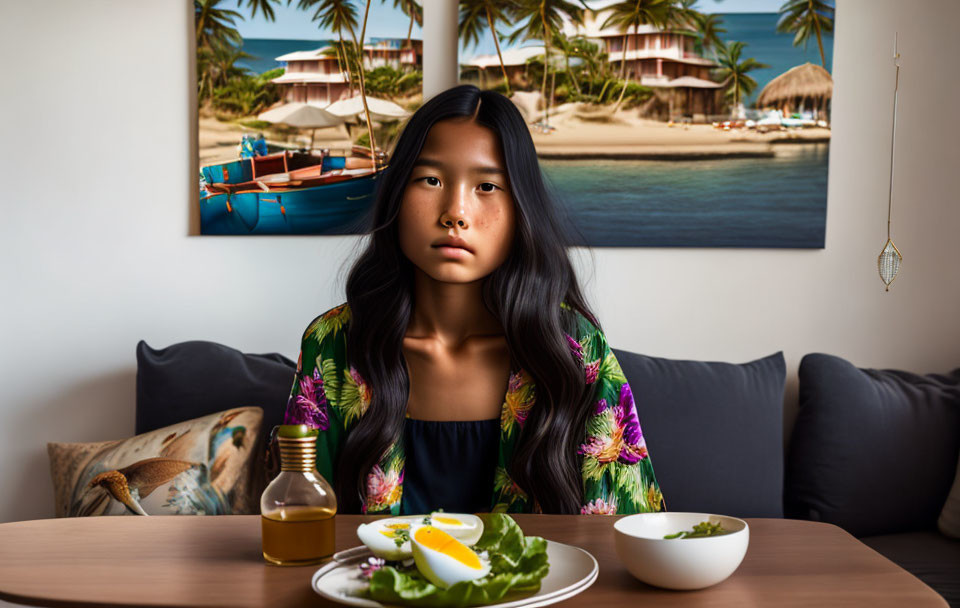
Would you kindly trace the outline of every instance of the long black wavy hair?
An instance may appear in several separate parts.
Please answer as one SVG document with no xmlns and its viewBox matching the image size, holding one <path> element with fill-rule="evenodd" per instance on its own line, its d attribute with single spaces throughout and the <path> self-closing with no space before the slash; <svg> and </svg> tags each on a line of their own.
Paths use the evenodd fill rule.
<svg viewBox="0 0 960 608">
<path fill-rule="evenodd" d="M 350 362 L 371 386 L 372 400 L 367 411 L 348 436 L 336 464 L 336 489 L 341 512 L 359 512 L 366 496 L 366 475 L 395 440 L 401 440 L 410 386 L 402 346 L 413 307 L 413 264 L 400 250 L 397 218 L 413 166 L 434 123 L 447 118 L 471 117 L 498 135 L 516 209 L 516 232 L 507 260 L 483 280 L 483 304 L 502 325 L 511 356 L 511 364 L 521 366 L 535 380 L 535 402 L 520 433 L 514 457 L 507 473 L 543 513 L 579 513 L 583 489 L 577 450 L 589 411 L 589 391 L 582 368 L 563 333 L 576 337 L 577 310 L 600 329 L 600 323 L 588 307 L 566 250 L 573 234 L 565 214 L 547 190 L 530 133 L 518 108 L 505 95 L 461 84 L 431 97 L 409 118 L 396 143 L 387 168 L 381 174 L 369 220 L 369 241 L 350 269 L 346 283 L 346 298 L 352 313 L 347 329 L 347 349 Z"/>
</svg>

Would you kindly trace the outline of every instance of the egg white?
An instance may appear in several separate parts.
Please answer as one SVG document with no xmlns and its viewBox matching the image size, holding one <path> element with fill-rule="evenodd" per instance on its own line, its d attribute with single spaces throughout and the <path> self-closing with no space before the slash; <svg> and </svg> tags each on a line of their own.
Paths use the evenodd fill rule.
<svg viewBox="0 0 960 608">
<path fill-rule="evenodd" d="M 490 572 L 490 562 L 482 555 L 478 555 L 481 566 L 479 569 L 473 568 L 442 552 L 427 546 L 420 542 L 416 538 L 418 531 L 433 528 L 439 531 L 436 527 L 419 524 L 412 526 L 410 533 L 411 544 L 414 561 L 419 572 L 435 585 L 445 589 L 459 582 L 473 580 L 481 578 Z M 462 545 L 465 550 L 474 551 L 448 533 L 452 542 Z"/>
<path fill-rule="evenodd" d="M 364 524 L 360 524 L 357 529 L 357 535 L 361 542 L 376 556 L 386 560 L 397 561 L 408 559 L 412 557 L 412 550 L 410 541 L 406 540 L 398 546 L 395 539 L 392 526 L 404 525 L 409 526 L 417 520 L 406 517 L 391 517 Z"/>
<path fill-rule="evenodd" d="M 446 532 L 459 540 L 468 546 L 473 546 L 478 542 L 483 533 L 484 528 L 483 521 L 475 515 L 469 514 L 438 512 L 433 512 L 429 515 L 433 526 Z"/>
</svg>

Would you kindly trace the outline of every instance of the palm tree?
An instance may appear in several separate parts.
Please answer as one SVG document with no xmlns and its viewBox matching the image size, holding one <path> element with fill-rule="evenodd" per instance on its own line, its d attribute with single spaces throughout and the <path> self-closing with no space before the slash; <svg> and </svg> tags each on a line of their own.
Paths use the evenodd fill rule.
<svg viewBox="0 0 960 608">
<path fill-rule="evenodd" d="M 354 86 L 359 87 L 359 83 L 358 76 L 354 67 L 359 61 L 359 53 L 357 47 L 349 40 L 340 40 L 331 41 L 328 48 L 323 49 L 323 54 L 335 56 L 341 73 L 346 72 L 348 79 L 347 81 L 350 95 L 353 96 Z"/>
<path fill-rule="evenodd" d="M 719 48 L 722 44 L 719 34 L 726 33 L 726 29 L 721 27 L 723 21 L 717 14 L 700 14 L 695 23 L 700 44 L 703 51 Z"/>
<path fill-rule="evenodd" d="M 499 35 L 495 25 L 499 21 L 510 22 L 506 15 L 516 8 L 514 0 L 460 0 L 458 35 L 463 42 L 463 48 L 477 45 L 485 28 L 489 28 L 495 44 L 503 76 L 507 89 L 507 97 L 511 96 L 511 92 L 509 80 L 505 67 L 499 42 Z"/>
<path fill-rule="evenodd" d="M 746 44 L 738 41 L 733 41 L 726 44 L 721 43 L 718 47 L 719 53 L 718 60 L 719 66 L 716 70 L 716 74 L 723 79 L 723 83 L 727 86 L 727 96 L 732 99 L 734 107 L 738 106 L 743 97 L 750 95 L 755 89 L 758 83 L 747 73 L 756 69 L 768 68 L 770 66 L 758 62 L 753 58 L 741 59 L 741 53 Z"/>
<path fill-rule="evenodd" d="M 564 57 L 565 69 L 573 84 L 579 96 L 582 92 L 578 80 L 570 64 L 570 58 L 576 51 L 573 41 L 566 37 L 561 30 L 554 33 L 553 45 L 560 50 Z"/>
<path fill-rule="evenodd" d="M 550 99 L 547 95 L 547 75 L 550 63 L 550 43 L 552 36 L 551 32 L 561 29 L 563 24 L 562 19 L 564 15 L 575 24 L 583 24 L 583 9 L 566 0 L 516 0 L 510 11 L 512 23 L 527 21 L 524 25 L 513 32 L 508 39 L 509 44 L 513 44 L 519 40 L 526 40 L 537 39 L 543 41 L 545 49 L 544 71 L 541 88 L 541 92 L 544 100 L 544 114 L 543 123 L 548 124 Z M 584 0 L 580 0 L 583 7 L 589 9 Z"/>
<path fill-rule="evenodd" d="M 571 56 L 581 59 L 583 63 L 586 67 L 590 77 L 590 87 L 587 93 L 592 95 L 592 90 L 593 82 L 600 78 L 605 78 L 608 70 L 607 53 L 601 50 L 600 46 L 584 37 L 580 36 L 571 39 L 569 52 Z"/>
<path fill-rule="evenodd" d="M 338 64 L 342 72 L 345 66 L 348 77 L 349 92 L 352 96 L 354 75 L 350 62 L 344 53 L 342 61 L 340 57 L 343 53 L 344 45 L 343 31 L 345 28 L 352 34 L 358 25 L 358 17 L 356 8 L 351 0 L 299 0 L 298 9 L 310 9 L 316 5 L 316 10 L 312 18 L 313 21 L 318 21 L 318 28 L 327 29 L 337 32 L 339 44 L 335 46 L 338 50 Z"/>
<path fill-rule="evenodd" d="M 367 125 L 375 172 L 377 168 L 376 147 L 364 86 L 363 45 L 368 18 L 371 0 L 366 0 L 359 42 L 356 35 L 357 17 L 356 8 L 351 0 L 299 0 L 298 8 L 302 10 L 317 7 L 312 20 L 318 21 L 321 27 L 330 28 L 338 33 L 340 47 L 344 48 L 342 31 L 345 27 L 349 34 L 356 50 L 356 73 L 358 77 L 362 102 Z M 349 58 L 345 57 L 349 77 L 350 63 Z"/>
<path fill-rule="evenodd" d="M 626 76 L 626 69 L 629 31 L 631 27 L 637 33 L 640 25 L 648 24 L 662 29 L 675 20 L 673 0 L 624 0 L 608 7 L 611 13 L 603 23 L 601 29 L 612 26 L 620 28 L 624 31 L 623 36 L 620 79 L 624 82 L 620 96 L 611 113 L 615 114 L 618 110 L 629 82 Z"/>
<path fill-rule="evenodd" d="M 255 18 L 259 9 L 263 14 L 266 20 L 273 22 L 276 20 L 274 11 L 271 5 L 273 3 L 279 4 L 279 0 L 248 0 L 247 7 L 251 9 L 251 18 Z M 242 0 L 238 0 L 237 4 L 238 8 L 242 5 Z"/>
<path fill-rule="evenodd" d="M 212 98 L 215 87 L 224 85 L 230 76 L 243 71 L 233 67 L 232 63 L 225 66 L 224 62 L 228 58 L 238 59 L 246 56 L 239 50 L 242 46 L 242 37 L 235 27 L 237 18 L 242 20 L 243 16 L 237 11 L 219 7 L 221 0 L 194 0 L 196 44 L 198 79 L 198 100 L 202 103 L 204 99 Z"/>
<path fill-rule="evenodd" d="M 412 28 L 415 22 L 422 28 L 423 22 L 423 10 L 421 4 L 416 0 L 394 0 L 394 8 L 400 8 L 402 12 L 410 17 L 410 20 L 405 44 L 406 48 L 412 50 Z"/>
<path fill-rule="evenodd" d="M 419 86 L 422 80 L 422 74 L 418 71 L 404 72 L 397 70 L 390 66 L 380 66 L 368 73 L 366 81 L 366 92 L 375 95 L 380 95 L 393 100 L 400 96 L 408 93 Z"/>
<path fill-rule="evenodd" d="M 682 28 L 696 28 L 697 20 L 703 15 L 696 9 L 697 0 L 675 0 L 675 6 L 671 7 L 671 22 L 676 25 Z"/>
<path fill-rule="evenodd" d="M 366 0 L 363 21 L 359 43 L 357 45 L 360 56 L 358 72 L 360 76 L 360 89 L 370 144 L 371 158 L 373 162 L 374 173 L 377 173 L 377 165 L 376 142 L 373 131 L 372 124 L 365 91 L 365 80 L 363 64 L 363 45 L 365 38 L 365 32 L 368 21 L 369 12 L 371 0 Z M 353 35 L 352 29 L 350 34 Z"/>
<path fill-rule="evenodd" d="M 826 0 L 787 0 L 782 6 L 779 12 L 780 16 L 775 30 L 779 33 L 795 33 L 793 45 L 798 47 L 801 43 L 805 46 L 812 33 L 816 35 L 822 66 L 826 69 L 822 38 L 822 33 L 832 33 L 834 25 L 834 8 Z"/>
<path fill-rule="evenodd" d="M 217 45 L 213 48 L 209 64 L 211 76 L 211 83 L 214 87 L 221 86 L 227 83 L 232 78 L 244 76 L 244 70 L 235 66 L 235 62 L 241 59 L 251 58 L 253 56 L 243 52 L 239 47 Z"/>
<path fill-rule="evenodd" d="M 239 32 L 235 27 L 237 18 L 243 19 L 242 15 L 236 11 L 217 7 L 223 0 L 194 0 L 196 41 L 198 49 L 205 48 L 212 49 L 215 44 L 228 42 L 236 46 L 242 45 L 242 38 Z"/>
<path fill-rule="evenodd" d="M 224 86 L 215 90 L 214 95 L 214 101 L 217 107 L 246 116 L 260 111 L 276 100 L 276 96 L 272 87 L 256 78 L 248 77 L 246 78 L 233 78 Z"/>
</svg>

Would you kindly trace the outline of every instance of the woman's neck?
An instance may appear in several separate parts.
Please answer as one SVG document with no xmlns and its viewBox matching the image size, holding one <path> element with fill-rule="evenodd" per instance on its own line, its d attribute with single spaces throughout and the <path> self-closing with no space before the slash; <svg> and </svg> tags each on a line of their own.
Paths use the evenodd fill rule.
<svg viewBox="0 0 960 608">
<path fill-rule="evenodd" d="M 485 335 L 503 335 L 503 330 L 499 322 L 484 306 L 482 296 L 483 279 L 467 283 L 453 283 L 437 281 L 416 267 L 414 283 L 414 303 L 410 321 L 406 333 L 408 337 L 431 339 L 447 347 L 454 349 L 472 336 Z"/>
</svg>

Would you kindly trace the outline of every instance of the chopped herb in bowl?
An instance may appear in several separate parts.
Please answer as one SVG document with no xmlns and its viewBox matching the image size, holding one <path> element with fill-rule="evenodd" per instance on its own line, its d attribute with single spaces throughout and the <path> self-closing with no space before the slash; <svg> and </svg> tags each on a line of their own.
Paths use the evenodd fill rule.
<svg viewBox="0 0 960 608">
<path fill-rule="evenodd" d="M 694 525 L 692 531 L 681 531 L 674 534 L 665 535 L 663 539 L 688 538 L 694 538 L 712 536 L 716 536 L 730 533 L 733 531 L 724 529 L 720 523 L 711 524 L 709 521 L 704 521 Z"/>
</svg>

